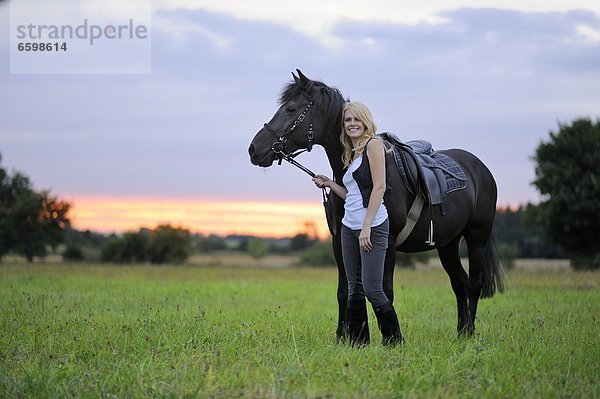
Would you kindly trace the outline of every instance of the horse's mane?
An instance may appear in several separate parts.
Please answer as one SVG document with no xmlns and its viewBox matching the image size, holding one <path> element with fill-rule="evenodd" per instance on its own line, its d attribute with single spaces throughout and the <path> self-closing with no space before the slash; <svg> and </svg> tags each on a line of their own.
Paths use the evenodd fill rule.
<svg viewBox="0 0 600 399">
<path fill-rule="evenodd" d="M 341 93 L 338 89 L 330 87 L 320 81 L 309 80 L 306 82 L 295 81 L 286 85 L 279 100 L 280 105 L 284 104 L 291 100 L 296 98 L 301 95 L 306 94 L 313 102 L 314 106 L 318 109 L 324 110 L 326 117 L 326 130 L 333 132 L 337 135 L 341 130 L 341 116 L 343 105 L 345 101 Z"/>
</svg>

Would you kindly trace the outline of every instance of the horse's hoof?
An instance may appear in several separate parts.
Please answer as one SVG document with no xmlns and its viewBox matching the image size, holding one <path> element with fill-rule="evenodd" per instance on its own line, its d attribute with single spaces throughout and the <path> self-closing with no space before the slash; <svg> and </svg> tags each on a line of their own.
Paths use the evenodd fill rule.
<svg viewBox="0 0 600 399">
<path fill-rule="evenodd" d="M 466 337 L 470 337 L 474 335 L 475 331 L 475 329 L 471 326 L 466 326 L 462 328 L 459 328 L 458 331 L 458 338 Z"/>
</svg>

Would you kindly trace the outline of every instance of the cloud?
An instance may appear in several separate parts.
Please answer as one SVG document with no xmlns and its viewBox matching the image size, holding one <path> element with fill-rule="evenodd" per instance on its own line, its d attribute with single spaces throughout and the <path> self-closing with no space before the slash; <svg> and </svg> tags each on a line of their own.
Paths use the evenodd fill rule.
<svg viewBox="0 0 600 399">
<path fill-rule="evenodd" d="M 29 18 L 31 22 L 44 21 L 47 23 L 68 23 L 73 24 L 80 23 L 84 18 L 92 19 L 97 23 L 105 23 L 117 20 L 132 18 L 136 19 L 149 20 L 152 9 L 151 0 L 104 1 L 106 0 L 64 0 L 59 3 L 41 2 L 34 0 L 14 0 L 10 2 L 10 11 L 13 18 Z"/>
<path fill-rule="evenodd" d="M 366 6 L 364 1 L 352 0 L 332 0 L 325 2 L 318 0 L 306 0 L 300 4 L 273 0 L 238 1 L 234 0 L 154 0 L 153 5 L 155 10 L 174 10 L 179 9 L 198 10 L 227 15 L 242 21 L 249 21 L 273 24 L 287 27 L 308 37 L 329 48 L 336 48 L 348 42 L 345 37 L 334 33 L 335 26 L 345 23 L 363 25 L 394 25 L 398 26 L 437 25 L 450 22 L 445 14 L 449 11 L 472 7 L 474 2 L 465 0 L 422 0 L 418 2 L 400 2 L 393 0 L 373 0 Z M 581 9 L 590 11 L 600 15 L 600 5 L 595 0 L 575 0 L 567 2 L 555 0 L 541 2 L 511 0 L 500 2 L 496 0 L 481 0 L 476 3 L 478 9 L 493 8 L 528 13 L 564 12 Z"/>
<path fill-rule="evenodd" d="M 344 95 L 368 103 L 381 129 L 392 131 L 405 139 L 430 139 L 436 148 L 460 147 L 472 150 L 488 164 L 498 179 L 502 203 L 535 200 L 536 194 L 529 185 L 534 169 L 529 158 L 538 142 L 561 122 L 583 115 L 597 115 L 600 104 L 600 83 L 597 77 L 600 55 L 598 41 L 590 40 L 600 28 L 599 16 L 592 12 L 526 12 L 492 9 L 453 9 L 450 3 L 424 3 L 439 20 L 417 19 L 396 22 L 397 5 L 389 3 L 389 13 L 380 12 L 381 1 L 368 7 L 354 2 L 310 3 L 295 18 L 290 3 L 251 3 L 267 8 L 263 17 L 249 6 L 231 2 L 175 2 L 153 1 L 152 76 L 12 76 L 4 69 L 0 77 L 3 123 L 0 129 L 0 148 L 5 163 L 31 175 L 34 182 L 59 192 L 116 195 L 150 195 L 163 192 L 174 196 L 317 201 L 320 194 L 303 173 L 284 164 L 266 170 L 250 166 L 247 149 L 253 135 L 275 113 L 279 92 L 295 68 L 301 68 L 307 75 L 338 87 Z M 316 171 L 329 173 L 324 152 L 318 148 L 310 154 L 302 154 L 300 161 Z M 319 38 L 320 33 L 341 40 L 334 48 Z M 301 27 L 311 16 L 316 20 L 307 32 Z M 28 132 L 19 140 L 14 140 L 14 132 Z M 0 38 L 0 47 L 7 46 L 6 38 Z"/>
<path fill-rule="evenodd" d="M 580 24 L 582 25 L 577 25 L 577 32 L 586 39 L 594 43 L 600 43 L 600 30 L 597 29 L 586 25 L 584 24 Z"/>
<path fill-rule="evenodd" d="M 232 39 L 211 29 L 206 27 L 187 18 L 185 14 L 177 13 L 157 12 L 152 19 L 152 29 L 161 31 L 168 36 L 172 38 L 175 45 L 180 47 L 189 45 L 192 37 L 196 35 L 207 39 L 220 49 L 225 50 L 231 46 Z"/>
</svg>

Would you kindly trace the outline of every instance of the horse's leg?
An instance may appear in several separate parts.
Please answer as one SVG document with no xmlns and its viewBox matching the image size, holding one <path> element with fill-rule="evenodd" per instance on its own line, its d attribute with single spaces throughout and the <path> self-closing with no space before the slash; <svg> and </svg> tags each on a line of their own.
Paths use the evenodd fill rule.
<svg viewBox="0 0 600 399">
<path fill-rule="evenodd" d="M 473 333 L 471 319 L 469 312 L 467 299 L 468 287 L 468 277 L 462 266 L 458 252 L 460 237 L 458 237 L 445 246 L 438 248 L 439 257 L 445 270 L 449 276 L 452 288 L 455 294 L 457 302 L 458 318 L 457 330 L 460 335 Z"/>
<path fill-rule="evenodd" d="M 346 317 L 348 298 L 348 284 L 342 257 L 341 242 L 341 235 L 338 234 L 332 237 L 333 251 L 336 261 L 338 269 L 338 283 L 337 296 L 339 313 L 338 314 L 338 325 L 336 331 L 336 336 L 338 343 L 345 337 L 346 331 Z"/>
<path fill-rule="evenodd" d="M 467 243 L 469 262 L 469 282 L 468 286 L 469 300 L 469 308 L 471 319 L 471 324 L 469 328 L 470 332 L 474 332 L 475 328 L 475 322 L 478 303 L 482 291 L 483 277 L 483 272 L 486 260 L 486 249 L 490 234 L 490 227 L 482 227 L 480 228 L 467 228 L 465 232 L 465 239 Z"/>
<path fill-rule="evenodd" d="M 390 239 L 386 253 L 384 266 L 383 287 L 384 293 L 391 303 L 393 303 L 394 297 L 393 281 L 394 277 L 395 262 L 396 252 L 395 243 L 395 239 Z"/>
</svg>

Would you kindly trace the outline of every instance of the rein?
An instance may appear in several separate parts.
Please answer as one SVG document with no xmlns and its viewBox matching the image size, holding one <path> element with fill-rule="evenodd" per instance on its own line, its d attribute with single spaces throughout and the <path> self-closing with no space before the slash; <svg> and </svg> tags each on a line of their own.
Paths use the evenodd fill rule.
<svg viewBox="0 0 600 399">
<path fill-rule="evenodd" d="M 295 153 L 291 154 L 286 154 L 282 151 L 277 151 L 274 149 L 272 150 L 280 155 L 279 165 L 280 163 L 281 165 L 281 160 L 283 159 L 285 160 L 294 166 L 295 166 L 312 177 L 316 177 L 316 174 L 293 158 L 308 150 L 301 150 Z"/>
<path fill-rule="evenodd" d="M 335 223 L 336 213 L 332 201 L 329 200 L 329 196 L 332 191 L 327 192 L 327 188 L 321 188 L 323 205 L 324 206 L 327 223 L 330 233 L 333 236 L 337 235 L 337 228 Z M 293 154 L 286 154 L 281 151 L 274 151 L 280 154 L 280 164 L 282 159 L 286 160 L 290 164 L 298 168 L 312 177 L 316 177 L 316 174 L 306 167 L 294 159 L 294 157 L 306 151 L 307 150 L 300 150 Z"/>
<path fill-rule="evenodd" d="M 302 92 L 302 95 L 309 101 L 304 110 L 298 116 L 287 131 L 282 129 L 275 129 L 265 122 L 264 127 L 277 139 L 272 145 L 271 150 L 279 156 L 278 165 L 284 160 L 303 171 L 311 177 L 316 177 L 315 173 L 293 158 L 305 152 L 311 152 L 313 145 L 314 135 L 313 124 L 309 122 L 307 133 L 307 140 L 306 149 L 301 149 L 294 152 L 286 152 L 285 147 L 289 137 L 299 125 L 303 123 L 307 115 L 312 108 L 313 102 L 306 92 Z M 329 198 L 330 193 L 323 186 L 322 191 L 323 205 L 325 209 L 325 213 L 329 230 L 332 236 L 337 235 L 336 218 L 336 214 L 333 203 Z"/>
</svg>

